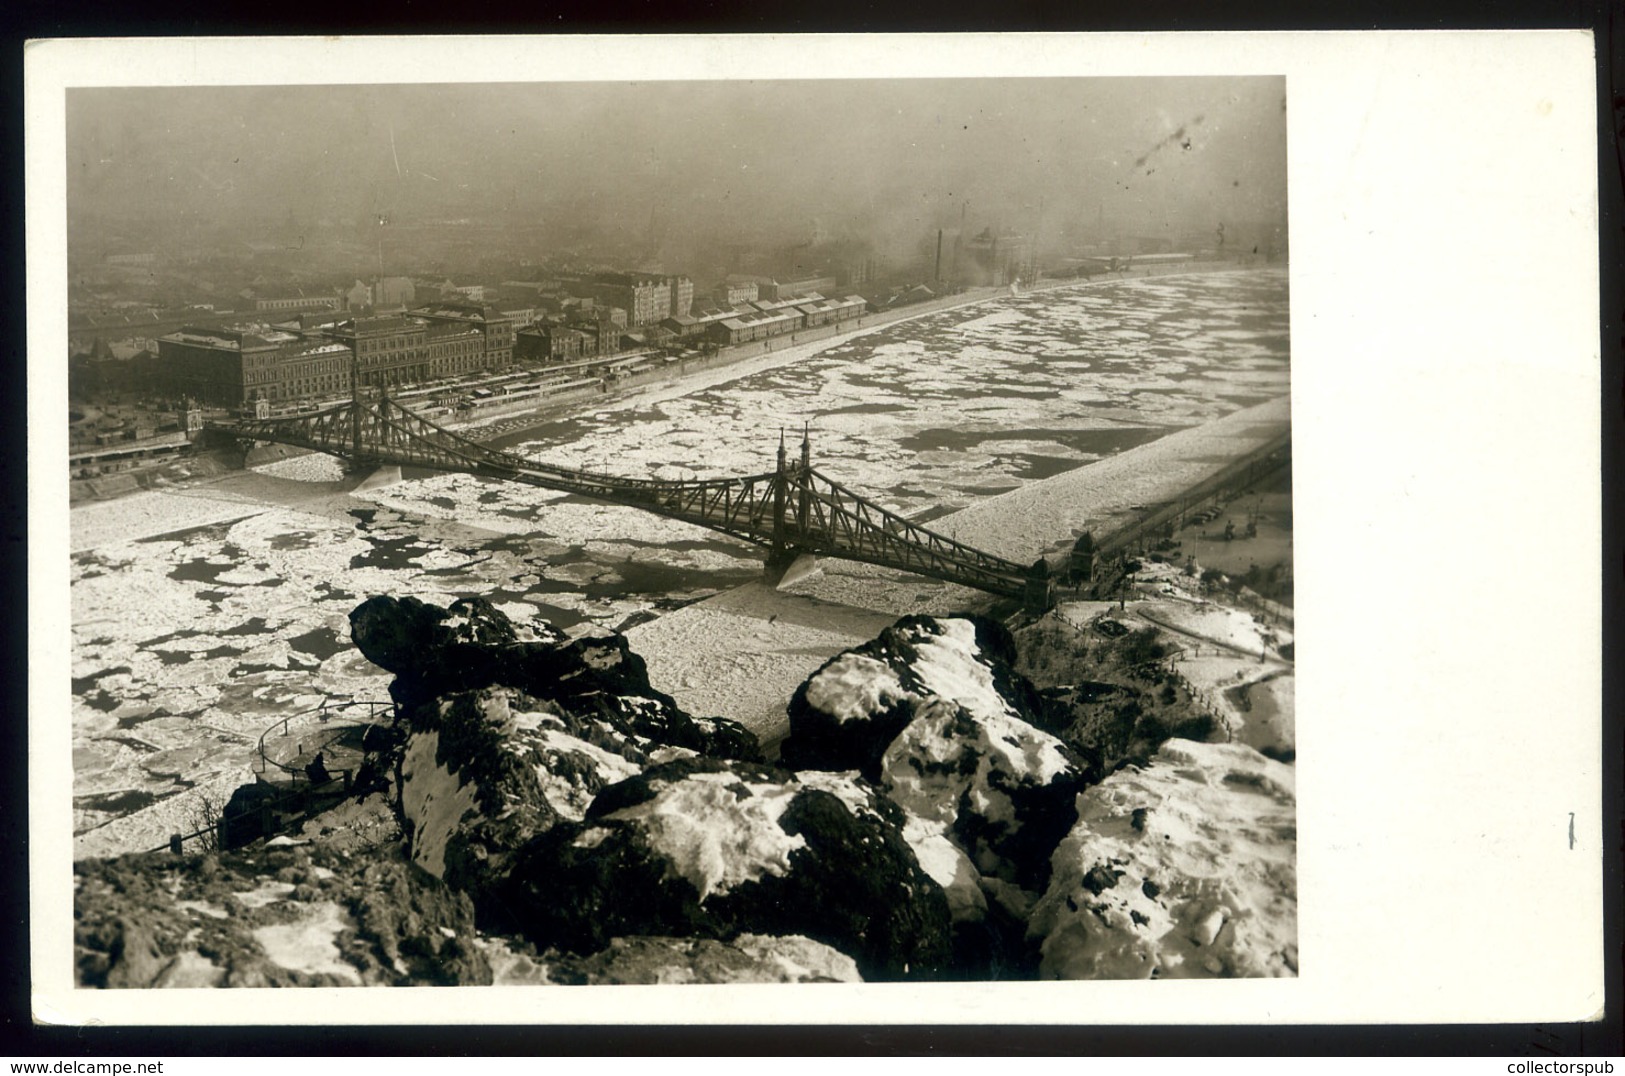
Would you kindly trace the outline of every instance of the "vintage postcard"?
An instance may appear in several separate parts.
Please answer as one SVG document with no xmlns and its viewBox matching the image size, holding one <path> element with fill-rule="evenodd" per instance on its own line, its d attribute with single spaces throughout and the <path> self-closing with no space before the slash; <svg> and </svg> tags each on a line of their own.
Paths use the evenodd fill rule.
<svg viewBox="0 0 1625 1076">
<path fill-rule="evenodd" d="M 1587 34 L 1414 34 L 57 41 L 31 46 L 28 68 L 32 613 L 31 772 L 36 1018 L 47 1022 L 1262 1022 L 1580 1020 L 1602 1008 L 1595 155 Z M 1529 585 L 1558 608 L 1529 617 Z"/>
</svg>

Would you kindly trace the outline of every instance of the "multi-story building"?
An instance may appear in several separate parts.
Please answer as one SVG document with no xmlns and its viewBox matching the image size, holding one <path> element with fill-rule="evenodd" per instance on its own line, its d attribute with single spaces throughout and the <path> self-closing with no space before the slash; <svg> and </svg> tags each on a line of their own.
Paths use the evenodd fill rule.
<svg viewBox="0 0 1625 1076">
<path fill-rule="evenodd" d="M 760 281 L 754 276 L 735 276 L 728 277 L 713 290 L 713 298 L 720 304 L 727 307 L 735 307 L 744 303 L 756 301 L 760 296 Z"/>
<path fill-rule="evenodd" d="M 482 337 L 484 350 L 482 369 L 501 370 L 513 364 L 514 328 L 512 321 L 498 313 L 494 307 L 482 304 L 452 303 L 438 303 L 414 309 L 410 316 L 428 324 L 453 324 L 477 330 Z"/>
<path fill-rule="evenodd" d="M 424 344 L 430 378 L 455 377 L 485 368 L 485 345 L 483 335 L 473 326 L 450 322 L 431 322 L 426 326 Z"/>
<path fill-rule="evenodd" d="M 640 274 L 601 273 L 570 283 L 567 287 L 571 294 L 591 298 L 601 305 L 617 306 L 627 310 L 630 325 L 635 327 L 656 322 L 670 315 L 672 307 L 672 289 L 671 278 Z"/>
<path fill-rule="evenodd" d="M 597 352 L 598 337 L 563 324 L 550 323 L 530 326 L 520 330 L 516 335 L 515 354 L 520 361 L 542 363 L 568 362 L 595 356 Z"/>
<path fill-rule="evenodd" d="M 349 389 L 353 354 L 348 347 L 335 341 L 313 341 L 303 340 L 280 349 L 275 355 L 267 376 L 260 381 L 260 397 L 274 404 L 324 396 L 339 396 Z"/>
<path fill-rule="evenodd" d="M 692 280 L 685 276 L 671 276 L 667 278 L 670 289 L 670 305 L 666 316 L 675 317 L 687 317 L 691 312 L 694 295 L 694 286 Z"/>
<path fill-rule="evenodd" d="M 398 385 L 511 366 L 514 342 L 512 323 L 489 308 L 464 304 L 438 304 L 407 315 L 357 316 L 341 322 L 303 314 L 280 326 L 257 325 L 222 328 L 187 326 L 158 340 L 156 358 L 147 388 L 191 397 L 206 406 L 245 407 L 258 400 L 276 404 L 348 392 L 353 372 L 363 385 Z"/>
<path fill-rule="evenodd" d="M 831 276 L 817 276 L 783 282 L 773 281 L 763 282 L 758 289 L 758 298 L 766 300 L 781 300 L 799 297 L 809 297 L 814 293 L 834 290 L 838 285 L 836 278 Z"/>
<path fill-rule="evenodd" d="M 298 296 L 288 297 L 255 298 L 255 310 L 262 312 L 291 311 L 308 311 L 337 308 L 337 300 L 331 297 Z"/>
<path fill-rule="evenodd" d="M 424 380 L 431 376 L 425 351 L 426 331 L 424 321 L 402 316 L 358 317 L 338 324 L 328 331 L 330 339 L 347 345 L 354 352 L 357 374 L 362 385 L 375 386 L 399 385 Z"/>
<path fill-rule="evenodd" d="M 592 338 L 587 355 L 610 355 L 619 350 L 619 342 L 622 331 L 627 327 L 625 319 L 616 319 L 610 310 L 599 308 L 577 312 L 569 318 L 568 325 Z"/>
<path fill-rule="evenodd" d="M 341 393 L 349 385 L 352 351 L 337 341 L 304 339 L 296 334 L 258 326 L 249 328 L 223 329 L 187 327 L 158 340 L 157 389 L 186 396 L 208 406 L 241 408 L 261 399 L 277 403 L 320 395 Z"/>
</svg>

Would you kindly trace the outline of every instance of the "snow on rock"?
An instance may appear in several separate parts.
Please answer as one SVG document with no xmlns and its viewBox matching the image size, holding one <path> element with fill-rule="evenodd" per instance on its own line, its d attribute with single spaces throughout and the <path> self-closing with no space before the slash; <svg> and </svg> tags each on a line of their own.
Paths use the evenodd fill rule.
<svg viewBox="0 0 1625 1076">
<path fill-rule="evenodd" d="M 838 723 L 868 719 L 877 712 L 884 711 L 908 697 L 900 681 L 884 663 L 853 651 L 840 655 L 823 668 L 808 684 L 806 702 L 808 706 L 830 715 Z"/>
<path fill-rule="evenodd" d="M 923 871 L 902 835 L 901 811 L 854 785 L 831 791 L 798 782 L 790 773 L 753 763 L 695 757 L 658 765 L 600 792 L 580 824 L 562 823 L 521 851 L 509 875 L 509 883 L 490 907 L 492 921 L 526 936 L 534 945 L 584 955 L 602 950 L 616 937 L 672 935 L 728 940 L 742 933 L 807 936 L 853 957 L 866 979 L 934 978 L 947 970 L 951 954 L 949 909 L 941 888 Z M 818 781 L 828 787 L 842 778 Z"/>
<path fill-rule="evenodd" d="M 462 782 L 459 773 L 439 759 L 440 735 L 438 731 L 414 734 L 408 742 L 401 769 L 399 798 L 403 817 L 411 828 L 413 862 L 437 879 L 445 876 L 445 853 L 448 842 L 461 831 L 469 817 L 478 815 L 479 788 L 474 782 Z"/>
<path fill-rule="evenodd" d="M 671 872 L 692 884 L 701 903 L 714 894 L 726 894 L 744 882 L 757 881 L 769 874 L 781 877 L 789 872 L 791 852 L 807 847 L 802 835 L 786 833 L 778 821 L 799 789 L 784 783 L 742 783 L 738 775 L 723 773 L 694 773 L 685 780 L 666 785 L 651 799 L 603 816 L 605 822 L 629 822 L 641 825 L 651 844 L 665 855 Z"/>
<path fill-rule="evenodd" d="M 947 897 L 951 916 L 956 923 L 980 921 L 987 913 L 988 907 L 980 875 L 970 858 L 948 835 L 944 826 L 909 814 L 903 833 L 924 871 L 942 887 Z"/>
<path fill-rule="evenodd" d="M 802 936 L 773 936 L 743 934 L 727 942 L 707 938 L 639 937 L 613 939 L 603 951 L 584 957 L 552 952 L 540 957 L 519 951 L 501 939 L 488 939 L 484 945 L 494 970 L 494 985 L 638 985 L 810 983 L 862 981 L 854 960 L 829 946 Z"/>
<path fill-rule="evenodd" d="M 549 802 L 562 817 L 574 821 L 581 820 L 595 795 L 603 787 L 635 775 L 644 768 L 636 758 L 614 752 L 566 731 L 561 728 L 541 729 L 535 751 L 541 762 L 536 767 L 536 775 Z M 628 754 L 641 754 L 634 747 Z"/>
<path fill-rule="evenodd" d="M 400 768 L 397 799 L 413 862 L 435 877 L 478 896 L 501 876 L 511 851 L 552 825 L 559 816 L 543 792 L 530 755 L 531 742 L 512 713 L 513 691 L 489 690 L 453 694 L 415 711 Z"/>
<path fill-rule="evenodd" d="M 1054 737 L 1005 713 L 981 714 L 940 699 L 930 701 L 889 747 L 883 761 L 882 786 L 893 800 L 918 817 L 943 825 L 980 871 L 1029 888 L 1041 888 L 1048 876 L 1048 855 L 1075 819 L 1074 797 L 1082 789 L 1087 768 L 1076 754 Z"/>
<path fill-rule="evenodd" d="M 943 618 L 912 616 L 899 620 L 870 640 L 833 657 L 798 688 L 789 705 L 790 732 L 780 749 L 783 763 L 795 769 L 857 770 L 872 780 L 879 778 L 882 755 L 927 698 L 939 697 L 991 713 L 1010 711 L 1009 701 L 1000 695 L 1001 688 L 1027 707 L 1029 691 L 1009 667 L 1015 644 L 1004 627 L 984 618 Z"/>
<path fill-rule="evenodd" d="M 789 707 L 791 731 L 780 751 L 784 764 L 799 769 L 856 770 L 878 784 L 894 802 L 953 841 L 980 872 L 1040 890 L 1048 876 L 1048 855 L 1075 819 L 1073 801 L 1087 775 L 1087 764 L 1060 740 L 1036 726 L 1043 703 L 1033 686 L 1013 670 L 1014 642 L 1006 628 L 982 617 L 905 617 L 871 641 L 831 660 L 798 690 Z M 951 869 L 939 854 L 932 859 L 946 875 Z M 958 906 L 967 912 L 978 903 L 967 896 Z M 955 862 L 950 876 L 959 879 L 962 865 Z"/>
<path fill-rule="evenodd" d="M 253 929 L 251 933 L 271 962 L 279 967 L 316 976 L 331 976 L 349 985 L 361 985 L 360 975 L 353 966 L 342 961 L 335 939 L 339 931 L 353 929 L 353 925 L 336 903 L 323 901 L 304 906 L 299 918 L 292 922 L 269 925 Z"/>
<path fill-rule="evenodd" d="M 396 674 L 389 690 L 400 711 L 409 721 L 447 695 L 495 686 L 510 687 L 576 715 L 602 718 L 625 734 L 721 756 L 751 758 L 760 756 L 756 738 L 739 724 L 724 719 L 692 717 L 649 683 L 646 665 L 621 635 L 569 640 L 543 623 L 523 635 L 503 613 L 482 598 L 460 599 L 447 609 L 415 599 L 378 596 L 361 603 L 350 615 L 353 639 L 370 661 Z"/>
<path fill-rule="evenodd" d="M 1297 970 L 1294 770 L 1243 745 L 1169 740 L 1146 768 L 1126 768 L 1079 796 L 1079 821 L 1054 854 L 1052 880 L 1029 922 L 1029 936 L 1040 946 L 1042 977 L 1067 979 L 1292 976 Z"/>
<path fill-rule="evenodd" d="M 403 858 L 398 844 L 390 844 L 344 854 L 321 846 L 285 846 L 179 857 L 166 852 L 77 861 L 74 865 L 74 967 L 78 986 L 123 988 L 402 985 L 414 984 L 483 985 L 491 983 L 491 967 L 474 947 L 458 939 L 473 937 L 473 904 L 422 873 Z"/>
</svg>

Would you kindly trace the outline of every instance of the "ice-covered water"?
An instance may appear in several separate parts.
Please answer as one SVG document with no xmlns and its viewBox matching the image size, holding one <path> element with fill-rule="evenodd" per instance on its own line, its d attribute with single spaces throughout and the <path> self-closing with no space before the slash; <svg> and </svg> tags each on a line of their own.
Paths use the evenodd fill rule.
<svg viewBox="0 0 1625 1076">
<path fill-rule="evenodd" d="M 387 678 L 349 647 L 347 613 L 368 594 L 411 594 L 441 604 L 468 593 L 485 595 L 518 620 L 539 615 L 563 626 L 616 628 L 759 576 L 759 550 L 708 531 L 627 509 L 468 476 L 421 475 L 351 496 L 333 464 L 306 457 L 246 478 L 242 516 L 155 536 L 88 541 L 75 534 L 72 573 L 75 824 L 78 833 L 247 764 L 264 727 L 331 694 L 383 698 Z M 1287 281 L 1284 269 L 1137 280 L 1020 297 L 932 314 L 839 343 L 803 360 L 648 404 L 605 408 L 502 439 L 508 447 L 548 462 L 661 478 L 770 471 L 782 426 L 794 448 L 804 423 L 811 429 L 815 466 L 895 510 L 922 521 L 1288 391 Z M 310 496 L 253 501 L 255 480 L 312 490 Z"/>
</svg>

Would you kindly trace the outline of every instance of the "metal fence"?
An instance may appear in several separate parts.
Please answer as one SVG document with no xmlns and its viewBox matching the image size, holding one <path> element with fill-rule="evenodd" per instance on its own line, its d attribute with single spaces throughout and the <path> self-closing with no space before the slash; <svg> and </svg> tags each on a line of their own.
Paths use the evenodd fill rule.
<svg viewBox="0 0 1625 1076">
<path fill-rule="evenodd" d="M 282 830 L 284 808 L 307 805 L 312 792 L 337 784 L 347 793 L 357 770 L 344 766 L 328 772 L 324 781 L 313 775 L 312 763 L 340 740 L 361 730 L 358 747 L 364 751 L 370 732 L 392 718 L 394 710 L 392 703 L 369 700 L 324 699 L 318 706 L 286 716 L 264 730 L 258 740 L 253 771 L 258 782 L 274 787 L 285 781 L 281 793 L 260 799 L 245 811 L 227 815 L 222 805 L 220 816 L 192 832 L 172 834 L 165 845 L 151 850 L 184 854 L 188 844 L 213 836 L 217 847 L 223 846 L 226 832 L 247 828 L 256 830 L 262 838 Z M 295 726 L 314 722 L 327 730 L 310 743 L 306 733 Z M 279 741 L 294 752 L 292 759 L 285 761 L 276 749 Z"/>
</svg>

